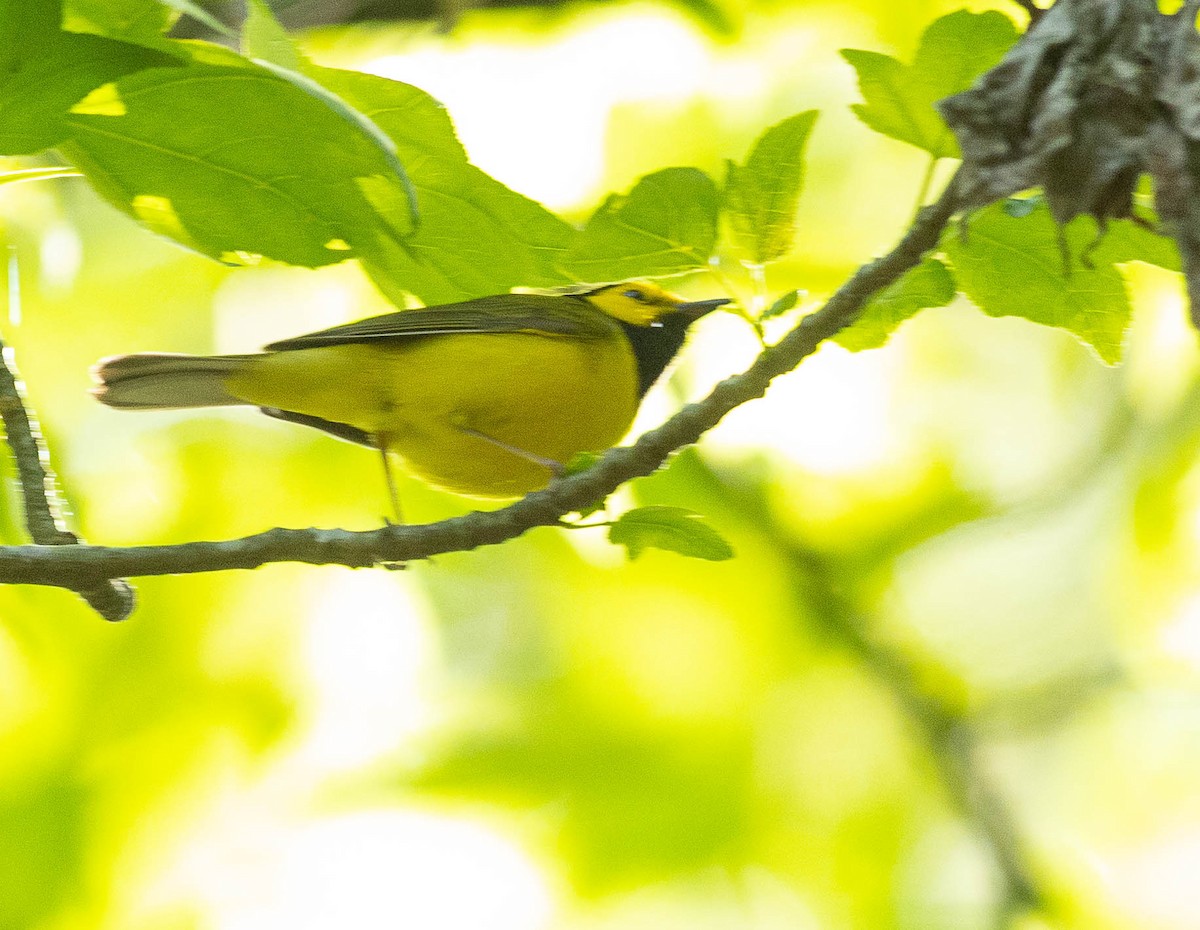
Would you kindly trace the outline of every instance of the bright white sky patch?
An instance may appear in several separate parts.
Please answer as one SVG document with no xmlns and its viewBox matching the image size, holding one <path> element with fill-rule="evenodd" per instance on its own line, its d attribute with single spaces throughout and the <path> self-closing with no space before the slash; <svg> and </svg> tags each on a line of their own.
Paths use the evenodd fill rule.
<svg viewBox="0 0 1200 930">
<path fill-rule="evenodd" d="M 389 56 L 364 64 L 363 70 L 410 83 L 427 91 L 447 107 L 473 163 L 512 187 L 555 210 L 576 206 L 598 193 L 604 175 L 605 139 L 610 113 L 617 104 L 658 100 L 673 102 L 686 100 L 720 84 L 729 93 L 744 86 L 750 94 L 760 90 L 764 75 L 743 63 L 721 68 L 702 36 L 682 18 L 660 11 L 625 11 L 607 20 L 588 17 L 553 43 L 506 35 L 493 42 L 473 41 L 459 45 L 430 45 L 402 55 Z"/>
<path fill-rule="evenodd" d="M 741 406 L 703 439 L 706 448 L 728 447 L 745 453 L 768 448 L 811 472 L 830 475 L 865 471 L 882 466 L 897 455 L 901 445 L 893 424 L 891 395 L 899 356 L 894 350 L 854 353 L 829 342 L 791 373 L 774 381 L 765 399 Z M 734 361 L 728 339 L 695 340 L 689 347 L 689 362 L 696 366 L 698 380 L 705 384 L 718 379 L 723 365 L 726 376 L 745 367 L 750 358 Z M 729 329 L 746 326 L 730 317 L 721 321 Z M 758 350 L 750 344 L 747 353 Z"/>
<path fill-rule="evenodd" d="M 1196 595 L 1184 602 L 1176 618 L 1161 631 L 1161 645 L 1165 652 L 1172 657 L 1185 661 L 1200 672 L 1200 595 Z"/>
<path fill-rule="evenodd" d="M 544 930 L 553 912 L 552 897 L 537 869 L 518 847 L 485 826 L 425 812 L 388 809 L 371 810 L 291 824 L 270 810 L 269 792 L 259 792 L 258 803 L 251 794 L 229 796 L 202 824 L 175 861 L 169 864 L 136 911 L 143 920 L 157 913 L 177 913 L 180 908 L 201 907 L 209 930 L 327 930 L 333 928 L 411 928 L 418 930 Z"/>
<path fill-rule="evenodd" d="M 1115 908 L 1130 917 L 1130 925 L 1150 930 L 1191 930 L 1200 925 L 1200 895 L 1197 891 L 1196 879 L 1200 872 L 1200 834 L 1191 830 L 1108 858 L 1103 874 Z"/>
<path fill-rule="evenodd" d="M 289 749 L 252 780 L 227 779 L 194 807 L 189 828 L 178 832 L 174 855 L 158 856 L 163 862 L 129 905 L 135 919 L 197 907 L 211 930 L 324 930 L 331 927 L 520 930 L 547 928 L 555 903 L 539 867 L 513 842 L 489 826 L 437 813 L 390 806 L 322 817 L 333 778 L 360 774 L 371 764 L 402 752 L 432 724 L 432 706 L 423 689 L 434 643 L 424 607 L 406 579 L 384 572 L 333 572 L 309 596 L 302 658 L 310 679 L 308 724 Z"/>
<path fill-rule="evenodd" d="M 311 606 L 305 653 L 312 684 L 309 693 L 315 712 L 303 746 L 291 762 L 307 769 L 357 769 L 396 750 L 431 724 L 433 713 L 422 689 L 423 670 L 429 666 L 433 641 L 423 607 L 413 595 L 413 587 L 385 571 L 339 573 L 329 580 Z"/>
</svg>

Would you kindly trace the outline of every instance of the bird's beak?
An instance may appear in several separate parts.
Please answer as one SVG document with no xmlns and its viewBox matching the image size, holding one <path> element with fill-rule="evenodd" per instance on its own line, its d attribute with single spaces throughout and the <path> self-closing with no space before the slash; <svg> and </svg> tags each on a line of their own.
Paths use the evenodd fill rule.
<svg viewBox="0 0 1200 930">
<path fill-rule="evenodd" d="M 718 298 L 705 300 L 681 303 L 675 307 L 674 312 L 685 315 L 694 321 L 698 319 L 717 308 L 732 302 L 729 298 Z"/>
</svg>

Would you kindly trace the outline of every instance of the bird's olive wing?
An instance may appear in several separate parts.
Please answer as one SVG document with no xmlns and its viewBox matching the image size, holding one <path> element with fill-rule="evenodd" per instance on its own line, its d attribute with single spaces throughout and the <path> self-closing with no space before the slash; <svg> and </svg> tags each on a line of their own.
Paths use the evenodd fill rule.
<svg viewBox="0 0 1200 930">
<path fill-rule="evenodd" d="M 272 343 L 265 348 L 271 352 L 354 343 L 372 343 L 388 340 L 447 334 L 526 332 L 554 336 L 601 337 L 610 333 L 614 324 L 602 313 L 581 298 L 525 294 L 505 294 L 457 303 L 391 313 Z"/>
</svg>

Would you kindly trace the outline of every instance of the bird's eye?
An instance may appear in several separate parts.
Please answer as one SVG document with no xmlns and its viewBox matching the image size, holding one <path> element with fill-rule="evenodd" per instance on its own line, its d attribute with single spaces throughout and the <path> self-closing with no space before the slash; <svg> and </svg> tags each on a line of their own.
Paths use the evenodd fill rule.
<svg viewBox="0 0 1200 930">
<path fill-rule="evenodd" d="M 646 300 L 646 296 L 643 291 L 636 289 L 630 289 L 623 292 L 623 296 L 636 301 L 643 302 Z"/>
</svg>

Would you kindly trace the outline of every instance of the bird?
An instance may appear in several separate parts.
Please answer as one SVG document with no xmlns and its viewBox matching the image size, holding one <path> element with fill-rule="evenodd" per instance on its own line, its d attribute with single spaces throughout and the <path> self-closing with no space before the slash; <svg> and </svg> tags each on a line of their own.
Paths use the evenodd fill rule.
<svg viewBox="0 0 1200 930">
<path fill-rule="evenodd" d="M 121 409 L 179 409 L 246 405 L 281 420 L 308 426 L 380 451 L 394 508 L 400 510 L 388 456 L 397 456 L 409 473 L 433 486 L 469 497 L 510 499 L 545 487 L 577 454 L 603 451 L 618 443 L 630 429 L 641 400 L 681 350 L 691 325 L 729 299 L 688 301 L 650 280 L 636 280 L 527 293 L 506 293 L 441 305 L 396 311 L 268 344 L 260 353 L 210 356 L 142 352 L 103 358 L 93 367 L 94 395 L 102 404 Z"/>
</svg>

